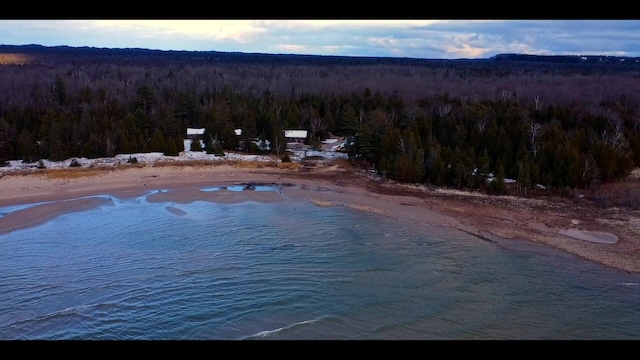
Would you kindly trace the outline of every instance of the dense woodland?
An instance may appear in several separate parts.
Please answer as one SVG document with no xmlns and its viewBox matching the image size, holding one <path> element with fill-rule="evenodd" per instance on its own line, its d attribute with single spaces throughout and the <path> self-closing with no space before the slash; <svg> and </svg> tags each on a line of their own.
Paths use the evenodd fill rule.
<svg viewBox="0 0 640 360">
<path fill-rule="evenodd" d="M 330 135 L 345 136 L 350 158 L 393 180 L 484 190 L 499 193 L 504 191 L 504 181 L 485 182 L 491 172 L 498 179 L 515 179 L 517 191 L 524 194 L 539 185 L 557 189 L 581 189 L 623 177 L 640 164 L 640 66 L 638 59 L 595 56 L 554 56 L 502 55 L 487 59 L 453 60 L 337 57 L 201 52 L 178 52 L 137 49 L 111 49 L 29 46 L 0 46 L 0 165 L 14 159 L 32 163 L 44 159 L 58 161 L 78 157 L 94 158 L 153 151 L 177 156 L 182 149 L 187 127 L 205 128 L 203 151 L 223 155 L 225 151 L 267 152 L 252 144 L 255 139 L 269 140 L 272 146 L 268 152 L 282 158 L 285 154 L 284 129 L 305 129 L 309 132 L 308 144 L 313 146 Z M 238 138 L 233 129 L 243 129 Z"/>
</svg>

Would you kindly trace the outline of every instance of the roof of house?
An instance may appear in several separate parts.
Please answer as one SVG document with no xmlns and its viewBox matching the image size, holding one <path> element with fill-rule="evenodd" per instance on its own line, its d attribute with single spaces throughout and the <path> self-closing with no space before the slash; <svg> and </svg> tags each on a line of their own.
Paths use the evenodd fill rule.
<svg viewBox="0 0 640 360">
<path fill-rule="evenodd" d="M 307 136 L 307 131 L 305 130 L 285 130 L 284 132 L 284 136 L 288 138 L 306 138 Z"/>
<path fill-rule="evenodd" d="M 187 135 L 200 135 L 204 134 L 205 130 L 205 128 L 187 128 Z"/>
</svg>

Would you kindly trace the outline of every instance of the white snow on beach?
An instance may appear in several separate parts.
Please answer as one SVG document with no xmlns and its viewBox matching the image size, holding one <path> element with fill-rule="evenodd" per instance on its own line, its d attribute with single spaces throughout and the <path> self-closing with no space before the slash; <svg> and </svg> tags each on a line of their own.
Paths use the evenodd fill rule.
<svg viewBox="0 0 640 360">
<path fill-rule="evenodd" d="M 55 162 L 46 159 L 42 159 L 42 164 L 45 168 L 54 169 L 69 168 L 74 160 L 82 167 L 103 166 L 115 166 L 128 163 L 130 159 L 136 158 L 138 164 L 151 164 L 162 161 L 188 161 L 203 160 L 210 161 L 239 160 L 255 162 L 266 162 L 281 161 L 276 155 L 264 155 L 248 154 L 239 151 L 233 152 L 227 151 L 224 156 L 218 156 L 201 151 L 183 151 L 177 156 L 167 156 L 159 152 L 124 154 L 119 154 L 114 157 L 89 159 L 81 157 L 77 158 L 71 158 L 64 161 Z M 288 152 L 292 161 L 300 161 L 307 157 L 321 157 L 326 159 L 347 158 L 347 154 L 343 152 L 339 152 L 339 145 L 335 145 L 325 150 L 321 150 L 313 151 L 306 145 L 299 143 L 289 145 Z M 20 170 L 38 170 L 39 162 L 26 163 L 21 160 L 10 160 L 8 166 L 0 166 L 0 174 Z M 190 140 L 185 140 L 185 149 L 190 149 Z"/>
</svg>

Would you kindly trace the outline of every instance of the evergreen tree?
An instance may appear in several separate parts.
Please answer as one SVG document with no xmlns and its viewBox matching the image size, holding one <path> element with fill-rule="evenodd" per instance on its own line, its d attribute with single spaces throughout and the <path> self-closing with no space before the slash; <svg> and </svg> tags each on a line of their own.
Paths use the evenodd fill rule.
<svg viewBox="0 0 640 360">
<path fill-rule="evenodd" d="M 372 129 L 368 126 L 363 126 L 360 132 L 356 135 L 355 140 L 355 156 L 360 157 L 365 161 L 373 161 L 375 156 L 374 139 L 374 135 Z"/>
<path fill-rule="evenodd" d="M 90 159 L 95 158 L 106 157 L 106 148 L 103 143 L 101 139 L 95 134 L 91 134 L 82 149 L 82 156 Z"/>
<path fill-rule="evenodd" d="M 23 161 L 29 163 L 34 162 L 40 158 L 38 152 L 38 148 L 33 136 L 32 132 L 27 129 L 23 129 L 18 138 L 17 145 L 17 153 L 21 155 Z"/>
<path fill-rule="evenodd" d="M 490 191 L 495 194 L 506 194 L 506 189 L 504 171 L 504 167 L 502 162 L 498 163 L 496 172 L 495 176 L 491 182 L 489 186 Z"/>
<path fill-rule="evenodd" d="M 203 149 L 200 138 L 196 136 L 191 141 L 190 147 L 190 151 L 199 152 L 203 151 Z"/>
<path fill-rule="evenodd" d="M 316 135 L 312 134 L 311 133 L 309 140 L 310 149 L 311 149 L 313 153 L 311 154 L 315 155 L 315 151 L 316 152 L 321 150 L 322 142 Z"/>
<path fill-rule="evenodd" d="M 67 89 L 65 80 L 60 75 L 56 75 L 54 79 L 54 85 L 53 90 L 54 94 L 54 98 L 57 104 L 58 105 L 63 107 L 67 105 Z"/>
<path fill-rule="evenodd" d="M 164 137 L 160 129 L 156 128 L 149 143 L 149 149 L 148 147 L 149 152 L 165 152 L 166 145 Z"/>
<path fill-rule="evenodd" d="M 203 150 L 208 154 L 212 154 L 216 151 L 214 151 L 213 138 L 210 131 L 206 130 L 205 131 L 203 135 L 203 141 L 204 145 L 202 150 Z"/>
<path fill-rule="evenodd" d="M 217 133 L 216 136 L 213 140 L 212 143 L 213 149 L 213 153 L 217 156 L 225 156 L 224 150 L 221 140 L 217 137 Z"/>
<path fill-rule="evenodd" d="M 178 156 L 179 154 L 178 149 L 177 151 L 176 141 L 172 138 L 170 138 L 166 143 L 166 147 L 164 151 L 164 155 L 169 156 Z"/>
<path fill-rule="evenodd" d="M 342 119 L 340 128 L 342 133 L 346 136 L 355 136 L 359 129 L 359 125 L 358 116 L 355 109 L 350 105 L 348 104 L 344 106 L 343 112 Z"/>
</svg>

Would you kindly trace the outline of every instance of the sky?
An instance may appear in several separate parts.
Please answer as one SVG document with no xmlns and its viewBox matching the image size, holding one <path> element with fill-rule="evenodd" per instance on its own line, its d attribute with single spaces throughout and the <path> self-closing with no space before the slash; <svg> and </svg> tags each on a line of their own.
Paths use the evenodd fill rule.
<svg viewBox="0 0 640 360">
<path fill-rule="evenodd" d="M 102 19 L 96 20 L 68 19 L 0 19 L 0 45 L 38 44 L 45 46 L 59 46 L 111 48 L 140 48 L 158 50 L 191 51 L 209 51 L 282 54 L 441 59 L 488 58 L 497 54 L 511 53 L 539 55 L 594 55 L 640 57 L 640 20 L 485 20 L 403 19 L 399 20 L 367 19 L 238 19 L 169 19 Z"/>
</svg>

